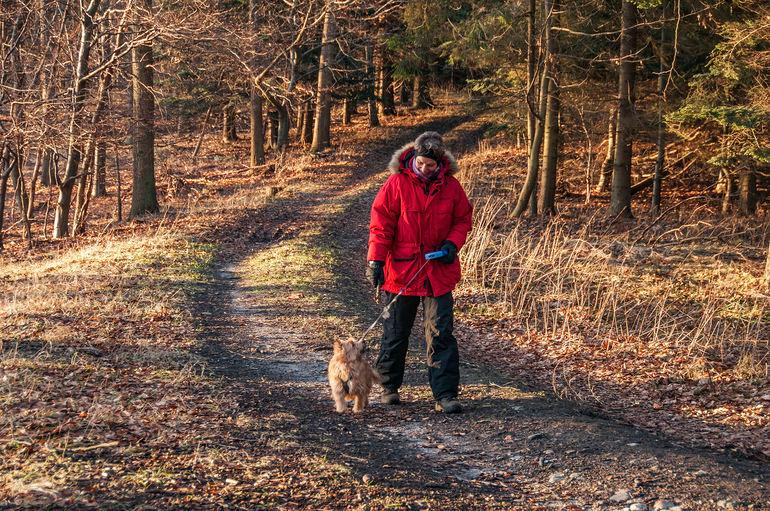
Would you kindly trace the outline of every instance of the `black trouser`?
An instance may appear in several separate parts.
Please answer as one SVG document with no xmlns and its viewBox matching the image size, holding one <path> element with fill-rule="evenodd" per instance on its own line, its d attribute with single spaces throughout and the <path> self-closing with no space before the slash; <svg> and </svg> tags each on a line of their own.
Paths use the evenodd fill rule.
<svg viewBox="0 0 770 511">
<path fill-rule="evenodd" d="M 459 355 L 457 342 L 453 334 L 453 300 L 451 292 L 438 297 L 422 297 L 423 302 L 425 335 L 431 363 L 429 367 L 429 379 L 434 398 L 439 399 L 457 396 L 459 383 Z M 389 391 L 396 391 L 402 385 L 409 338 L 421 298 L 416 296 L 400 296 L 391 308 L 390 314 L 383 322 L 384 330 L 379 357 L 376 366 L 382 378 L 382 386 Z M 389 303 L 396 294 L 384 292 L 385 303 Z"/>
</svg>

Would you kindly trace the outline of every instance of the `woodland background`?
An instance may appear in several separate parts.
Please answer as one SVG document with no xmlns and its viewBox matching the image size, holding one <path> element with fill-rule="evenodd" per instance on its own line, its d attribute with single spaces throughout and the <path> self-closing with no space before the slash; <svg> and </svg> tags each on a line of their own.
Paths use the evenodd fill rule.
<svg viewBox="0 0 770 511">
<path fill-rule="evenodd" d="M 231 220 L 274 199 L 322 187 L 345 168 L 368 168 L 372 163 L 351 158 L 356 148 L 377 140 L 385 157 L 398 146 L 395 126 L 419 126 L 428 119 L 471 122 L 480 141 L 460 154 L 460 178 L 475 206 L 475 227 L 462 255 L 466 279 L 457 294 L 467 349 L 493 366 L 507 368 L 558 394 L 656 432 L 765 460 L 770 456 L 770 307 L 770 227 L 767 202 L 770 165 L 770 7 L 762 0 L 474 1 L 437 0 L 315 1 L 1 0 L 0 7 L 0 329 L 3 421 L 7 459 L 31 452 L 36 429 L 54 438 L 70 434 L 45 420 L 68 398 L 53 391 L 51 376 L 81 378 L 77 353 L 98 357 L 149 346 L 147 326 L 161 338 L 171 331 L 188 340 L 192 334 L 171 317 L 187 290 L 165 295 L 167 271 L 181 281 L 198 279 L 215 257 L 217 244 L 247 227 Z M 185 342 L 170 342 L 152 361 L 189 370 Z M 283 239 L 285 232 L 253 232 L 252 239 Z M 131 371 L 150 362 L 120 358 Z M 81 398 L 95 391 L 83 382 Z M 144 283 L 142 274 L 161 280 Z"/>
</svg>

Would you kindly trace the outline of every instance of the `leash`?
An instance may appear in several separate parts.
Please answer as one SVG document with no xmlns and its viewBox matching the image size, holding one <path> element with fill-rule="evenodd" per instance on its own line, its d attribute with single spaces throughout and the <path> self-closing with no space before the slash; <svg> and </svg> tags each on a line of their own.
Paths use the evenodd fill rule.
<svg viewBox="0 0 770 511">
<path fill-rule="evenodd" d="M 386 314 L 389 314 L 389 309 L 411 284 L 428 264 L 432 260 L 445 256 L 447 251 L 440 250 L 425 254 L 425 261 L 418 269 L 412 277 L 399 291 L 383 309 L 383 310 L 379 315 L 358 340 L 357 342 L 362 342 L 365 338 L 383 317 L 387 317 Z M 375 300 L 379 303 L 381 289 L 379 285 L 377 285 L 375 293 Z"/>
</svg>

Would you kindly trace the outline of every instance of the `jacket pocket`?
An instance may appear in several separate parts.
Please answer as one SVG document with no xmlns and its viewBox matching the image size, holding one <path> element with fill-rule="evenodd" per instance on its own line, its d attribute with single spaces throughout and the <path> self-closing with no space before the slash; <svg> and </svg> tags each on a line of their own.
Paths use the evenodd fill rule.
<svg viewBox="0 0 770 511">
<path fill-rule="evenodd" d="M 411 243 L 407 244 L 397 243 L 393 249 L 392 257 L 393 261 L 398 262 L 412 261 L 417 258 L 418 253 L 419 249 L 417 244 L 413 244 Z"/>
<path fill-rule="evenodd" d="M 398 243 L 394 245 L 389 259 L 386 263 L 386 281 L 392 282 L 399 287 L 404 285 L 411 277 L 416 268 L 417 260 L 419 253 L 419 245 L 415 243 Z"/>
</svg>

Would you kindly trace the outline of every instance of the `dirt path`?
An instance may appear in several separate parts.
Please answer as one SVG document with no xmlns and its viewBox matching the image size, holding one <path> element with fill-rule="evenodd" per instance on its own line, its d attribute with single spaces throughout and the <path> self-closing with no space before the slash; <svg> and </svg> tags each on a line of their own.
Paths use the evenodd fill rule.
<svg viewBox="0 0 770 511">
<path fill-rule="evenodd" d="M 324 375 L 333 336 L 358 332 L 379 313 L 362 276 L 368 208 L 385 175 L 381 173 L 393 148 L 428 128 L 445 132 L 448 144 L 459 153 L 474 146 L 482 129 L 470 116 L 449 115 L 404 133 L 403 139 L 373 144 L 348 172 L 314 190 L 282 194 L 247 222 L 255 223 L 250 239 L 242 239 L 222 252 L 209 285 L 199 294 L 195 309 L 203 342 L 202 354 L 219 377 L 240 396 L 233 408 L 233 434 L 221 440 L 222 448 L 242 458 L 244 479 L 252 482 L 225 498 L 232 508 L 334 509 L 646 509 L 693 509 L 770 509 L 769 468 L 754 462 L 676 446 L 632 428 L 587 415 L 541 392 L 523 390 L 507 384 L 515 375 L 502 375 L 462 357 L 462 399 L 468 411 L 460 416 L 448 417 L 433 413 L 422 347 L 415 338 L 408 366 L 402 407 L 384 407 L 376 403 L 361 416 L 334 414 Z"/>
</svg>

